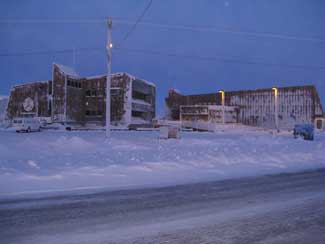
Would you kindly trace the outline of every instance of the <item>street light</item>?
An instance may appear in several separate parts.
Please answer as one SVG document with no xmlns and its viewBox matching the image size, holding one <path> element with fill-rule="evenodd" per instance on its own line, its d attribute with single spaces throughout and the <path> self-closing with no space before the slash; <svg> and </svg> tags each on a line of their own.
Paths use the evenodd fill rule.
<svg viewBox="0 0 325 244">
<path fill-rule="evenodd" d="M 111 82 L 111 72 L 112 52 L 112 46 L 113 48 L 112 39 L 112 20 L 110 17 L 107 22 L 108 29 L 107 34 L 107 47 L 106 45 L 107 53 L 107 67 L 106 86 L 106 138 L 109 138 L 110 136 L 110 129 L 111 113 L 110 108 L 111 98 L 110 94 Z"/>
<path fill-rule="evenodd" d="M 279 131 L 278 118 L 278 88 L 274 87 L 271 89 L 274 91 L 275 105 L 274 103 L 275 109 L 275 120 L 276 130 Z"/>
<path fill-rule="evenodd" d="M 221 93 L 222 107 L 222 121 L 224 125 L 225 123 L 225 94 L 224 90 L 219 90 L 219 93 Z"/>
</svg>

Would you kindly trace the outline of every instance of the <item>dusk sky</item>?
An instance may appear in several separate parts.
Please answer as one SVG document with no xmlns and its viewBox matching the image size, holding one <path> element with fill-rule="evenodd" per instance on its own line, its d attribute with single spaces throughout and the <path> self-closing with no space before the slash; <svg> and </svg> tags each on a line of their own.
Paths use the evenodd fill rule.
<svg viewBox="0 0 325 244">
<path fill-rule="evenodd" d="M 121 49 L 113 49 L 113 72 L 126 72 L 140 78 L 154 82 L 157 86 L 157 107 L 159 114 L 163 113 L 163 100 L 170 88 L 176 88 L 185 94 L 215 92 L 221 89 L 228 90 L 251 89 L 278 86 L 313 85 L 317 87 L 324 107 L 325 101 L 325 1 L 319 0 L 199 0 L 154 0 L 142 21 L 147 24 L 139 23 L 126 41 L 120 44 L 125 34 L 131 28 L 130 24 L 113 22 L 113 42 L 116 46 L 120 45 Z M 77 49 L 75 70 L 82 76 L 92 76 L 106 73 L 106 56 L 105 52 L 106 34 L 105 18 L 111 16 L 120 20 L 134 22 L 142 12 L 150 0 L 60 0 L 52 1 L 30 0 L 2 0 L 0 4 L 0 95 L 8 95 L 11 87 L 16 84 L 51 79 L 51 66 L 53 62 L 73 66 L 73 54 L 62 50 Z M 175 26 L 192 27 L 187 29 L 174 29 Z"/>
</svg>

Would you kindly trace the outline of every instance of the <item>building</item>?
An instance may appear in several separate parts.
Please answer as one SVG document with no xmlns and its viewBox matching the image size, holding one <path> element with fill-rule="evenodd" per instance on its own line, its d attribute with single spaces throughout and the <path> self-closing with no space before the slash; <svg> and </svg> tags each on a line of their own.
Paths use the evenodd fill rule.
<svg viewBox="0 0 325 244">
<path fill-rule="evenodd" d="M 315 86 L 297 86 L 295 87 L 290 87 L 274 88 L 251 90 L 234 91 L 218 92 L 208 94 L 190 95 L 183 95 L 173 89 L 170 90 L 168 96 L 165 100 L 167 109 L 167 118 L 174 120 L 180 120 L 184 121 L 184 105 L 187 109 L 192 108 L 192 115 L 188 114 L 185 118 L 185 121 L 203 121 L 217 123 L 221 123 L 220 116 L 222 109 L 222 95 L 224 95 L 225 115 L 225 123 L 230 123 L 229 116 L 231 117 L 231 122 L 241 123 L 245 125 L 255 126 L 269 128 L 276 128 L 277 123 L 279 128 L 288 129 L 293 128 L 294 124 L 301 123 L 314 123 L 315 117 L 323 117 L 323 109 Z M 215 107 L 216 113 L 216 119 L 211 116 L 211 106 L 221 106 L 221 108 Z M 197 107 L 197 111 L 193 112 L 196 109 Z"/>
<path fill-rule="evenodd" d="M 0 96 L 0 124 L 5 118 L 5 112 L 7 108 L 8 100 L 9 99 L 5 96 Z"/>
<path fill-rule="evenodd" d="M 238 108 L 234 106 L 224 106 L 218 105 L 180 105 L 180 119 L 183 127 L 193 128 L 199 130 L 215 131 L 215 125 L 225 122 L 226 123 L 237 123 L 238 119 Z"/>
<path fill-rule="evenodd" d="M 86 125 L 105 125 L 106 115 L 106 75 L 91 77 L 80 77 L 75 71 L 68 67 L 58 64 L 53 64 L 52 80 L 28 83 L 13 87 L 11 91 L 7 110 L 7 114 L 9 118 L 29 116 L 45 118 L 54 123 Z M 111 87 L 111 124 L 118 126 L 143 125 L 149 125 L 155 117 L 155 107 L 156 89 L 154 84 L 134 77 L 126 73 L 117 73 L 112 74 Z"/>
</svg>

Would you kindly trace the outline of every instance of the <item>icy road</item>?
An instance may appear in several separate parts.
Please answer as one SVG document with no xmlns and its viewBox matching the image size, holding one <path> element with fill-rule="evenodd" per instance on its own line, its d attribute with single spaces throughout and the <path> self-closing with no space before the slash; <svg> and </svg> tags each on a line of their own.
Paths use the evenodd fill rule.
<svg viewBox="0 0 325 244">
<path fill-rule="evenodd" d="M 240 179 L 153 189 L 129 190 L 110 192 L 96 192 L 84 194 L 75 194 L 67 196 L 57 196 L 32 198 L 2 199 L 0 203 L 0 231 L 1 243 L 44 243 L 48 244 L 55 243 L 142 243 L 251 243 L 305 243 L 321 244 L 325 243 L 325 169 L 311 172 L 268 176 L 256 178 Z"/>
</svg>

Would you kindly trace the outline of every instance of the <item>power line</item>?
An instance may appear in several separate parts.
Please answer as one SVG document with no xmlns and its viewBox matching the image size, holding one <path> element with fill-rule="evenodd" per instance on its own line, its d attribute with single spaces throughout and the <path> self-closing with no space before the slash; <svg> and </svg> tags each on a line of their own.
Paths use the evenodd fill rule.
<svg viewBox="0 0 325 244">
<path fill-rule="evenodd" d="M 238 58 L 230 58 L 219 56 L 205 56 L 188 54 L 168 53 L 156 50 L 139 49 L 125 48 L 114 48 L 114 50 L 124 52 L 145 54 L 146 55 L 150 55 L 180 58 L 185 59 L 198 60 L 214 62 L 227 63 L 243 64 L 250 65 L 259 65 L 276 67 L 285 68 L 290 68 L 310 70 L 325 70 L 325 66 L 300 65 L 293 64 L 279 63 L 274 63 L 262 61 L 247 60 L 243 60 Z M 45 50 L 33 51 L 10 53 L 0 53 L 0 57 L 26 56 L 31 55 L 39 55 L 54 54 L 73 53 L 74 51 L 79 52 L 85 52 L 100 51 L 105 52 L 105 48 L 99 48 L 92 47 L 88 48 L 83 48 L 55 50 Z"/>
<path fill-rule="evenodd" d="M 84 24 L 93 23 L 105 23 L 105 18 L 62 18 L 58 19 L 44 18 L 33 18 L 28 19 L 18 18 L 10 18 L 6 19 L 0 19 L 0 24 L 64 24 L 68 23 L 75 24 L 79 24 L 86 23 Z"/>
<path fill-rule="evenodd" d="M 80 48 L 76 49 L 72 48 L 71 49 L 53 50 L 38 50 L 22 52 L 6 53 L 0 53 L 0 57 L 5 57 L 22 56 L 38 55 L 57 54 L 72 53 L 75 51 L 95 51 L 104 50 L 101 48 Z"/>
<path fill-rule="evenodd" d="M 295 40 L 300 41 L 325 42 L 325 39 L 320 38 L 308 37 L 301 37 L 293 35 L 289 35 L 274 33 L 259 32 L 229 29 L 219 29 L 215 27 L 192 26 L 186 25 L 173 25 L 163 24 L 148 22 L 140 22 L 139 25 L 143 25 L 145 26 L 165 29 L 172 30 L 195 31 L 193 32 L 208 32 L 223 33 L 230 34 L 249 35 L 259 37 L 279 39 Z M 130 21 L 121 19 L 118 19 L 114 22 L 122 24 L 130 25 L 134 22 Z"/>
<path fill-rule="evenodd" d="M 129 36 L 133 32 L 137 25 L 143 25 L 143 26 L 159 28 L 169 30 L 178 30 L 198 32 L 209 32 L 230 34 L 243 35 L 248 35 L 263 38 L 281 39 L 288 40 L 304 41 L 319 42 L 325 42 L 325 39 L 316 37 L 307 37 L 274 33 L 251 31 L 210 27 L 199 26 L 181 25 L 172 25 L 149 22 L 141 22 L 141 20 L 144 16 L 152 4 L 152 0 L 151 0 L 143 12 L 136 21 L 133 21 L 117 17 L 112 17 L 114 23 L 122 24 L 127 25 L 132 25 L 131 29 L 127 32 L 125 36 L 121 42 L 124 42 Z M 106 23 L 106 18 L 84 18 L 52 19 L 41 19 L 37 18 L 35 19 L 0 19 L 0 24 L 23 24 L 27 23 L 44 24 L 63 24 L 68 23 L 75 24 L 102 23 Z"/>
<path fill-rule="evenodd" d="M 188 55 L 172 53 L 165 53 L 160 51 L 154 50 L 139 49 L 121 48 L 115 48 L 116 50 L 129 52 L 146 54 L 151 55 L 155 55 L 180 58 L 196 60 L 211 61 L 225 63 L 234 63 L 241 64 L 256 65 L 271 66 L 283 68 L 308 69 L 306 70 L 325 70 L 325 66 L 310 66 L 306 65 L 284 64 L 278 64 L 274 63 L 257 61 L 247 60 L 242 60 L 234 58 L 217 57 L 194 55 Z"/>
<path fill-rule="evenodd" d="M 145 15 L 146 13 L 149 9 L 152 4 L 153 0 L 150 0 L 146 7 L 143 11 L 142 13 L 137 19 L 135 23 L 133 23 L 133 25 L 130 30 L 126 33 L 124 37 L 121 41 L 117 47 L 122 45 L 123 42 L 126 41 L 126 40 L 129 36 L 135 29 L 136 27 Z"/>
<path fill-rule="evenodd" d="M 64 53 L 68 53 L 74 51 L 71 49 L 67 49 L 65 50 L 57 50 L 39 51 L 33 51 L 10 53 L 2 53 L 1 52 L 0 57 L 4 57 L 21 56 L 38 55 L 43 55 L 52 54 L 59 53 L 57 54 Z"/>
</svg>

